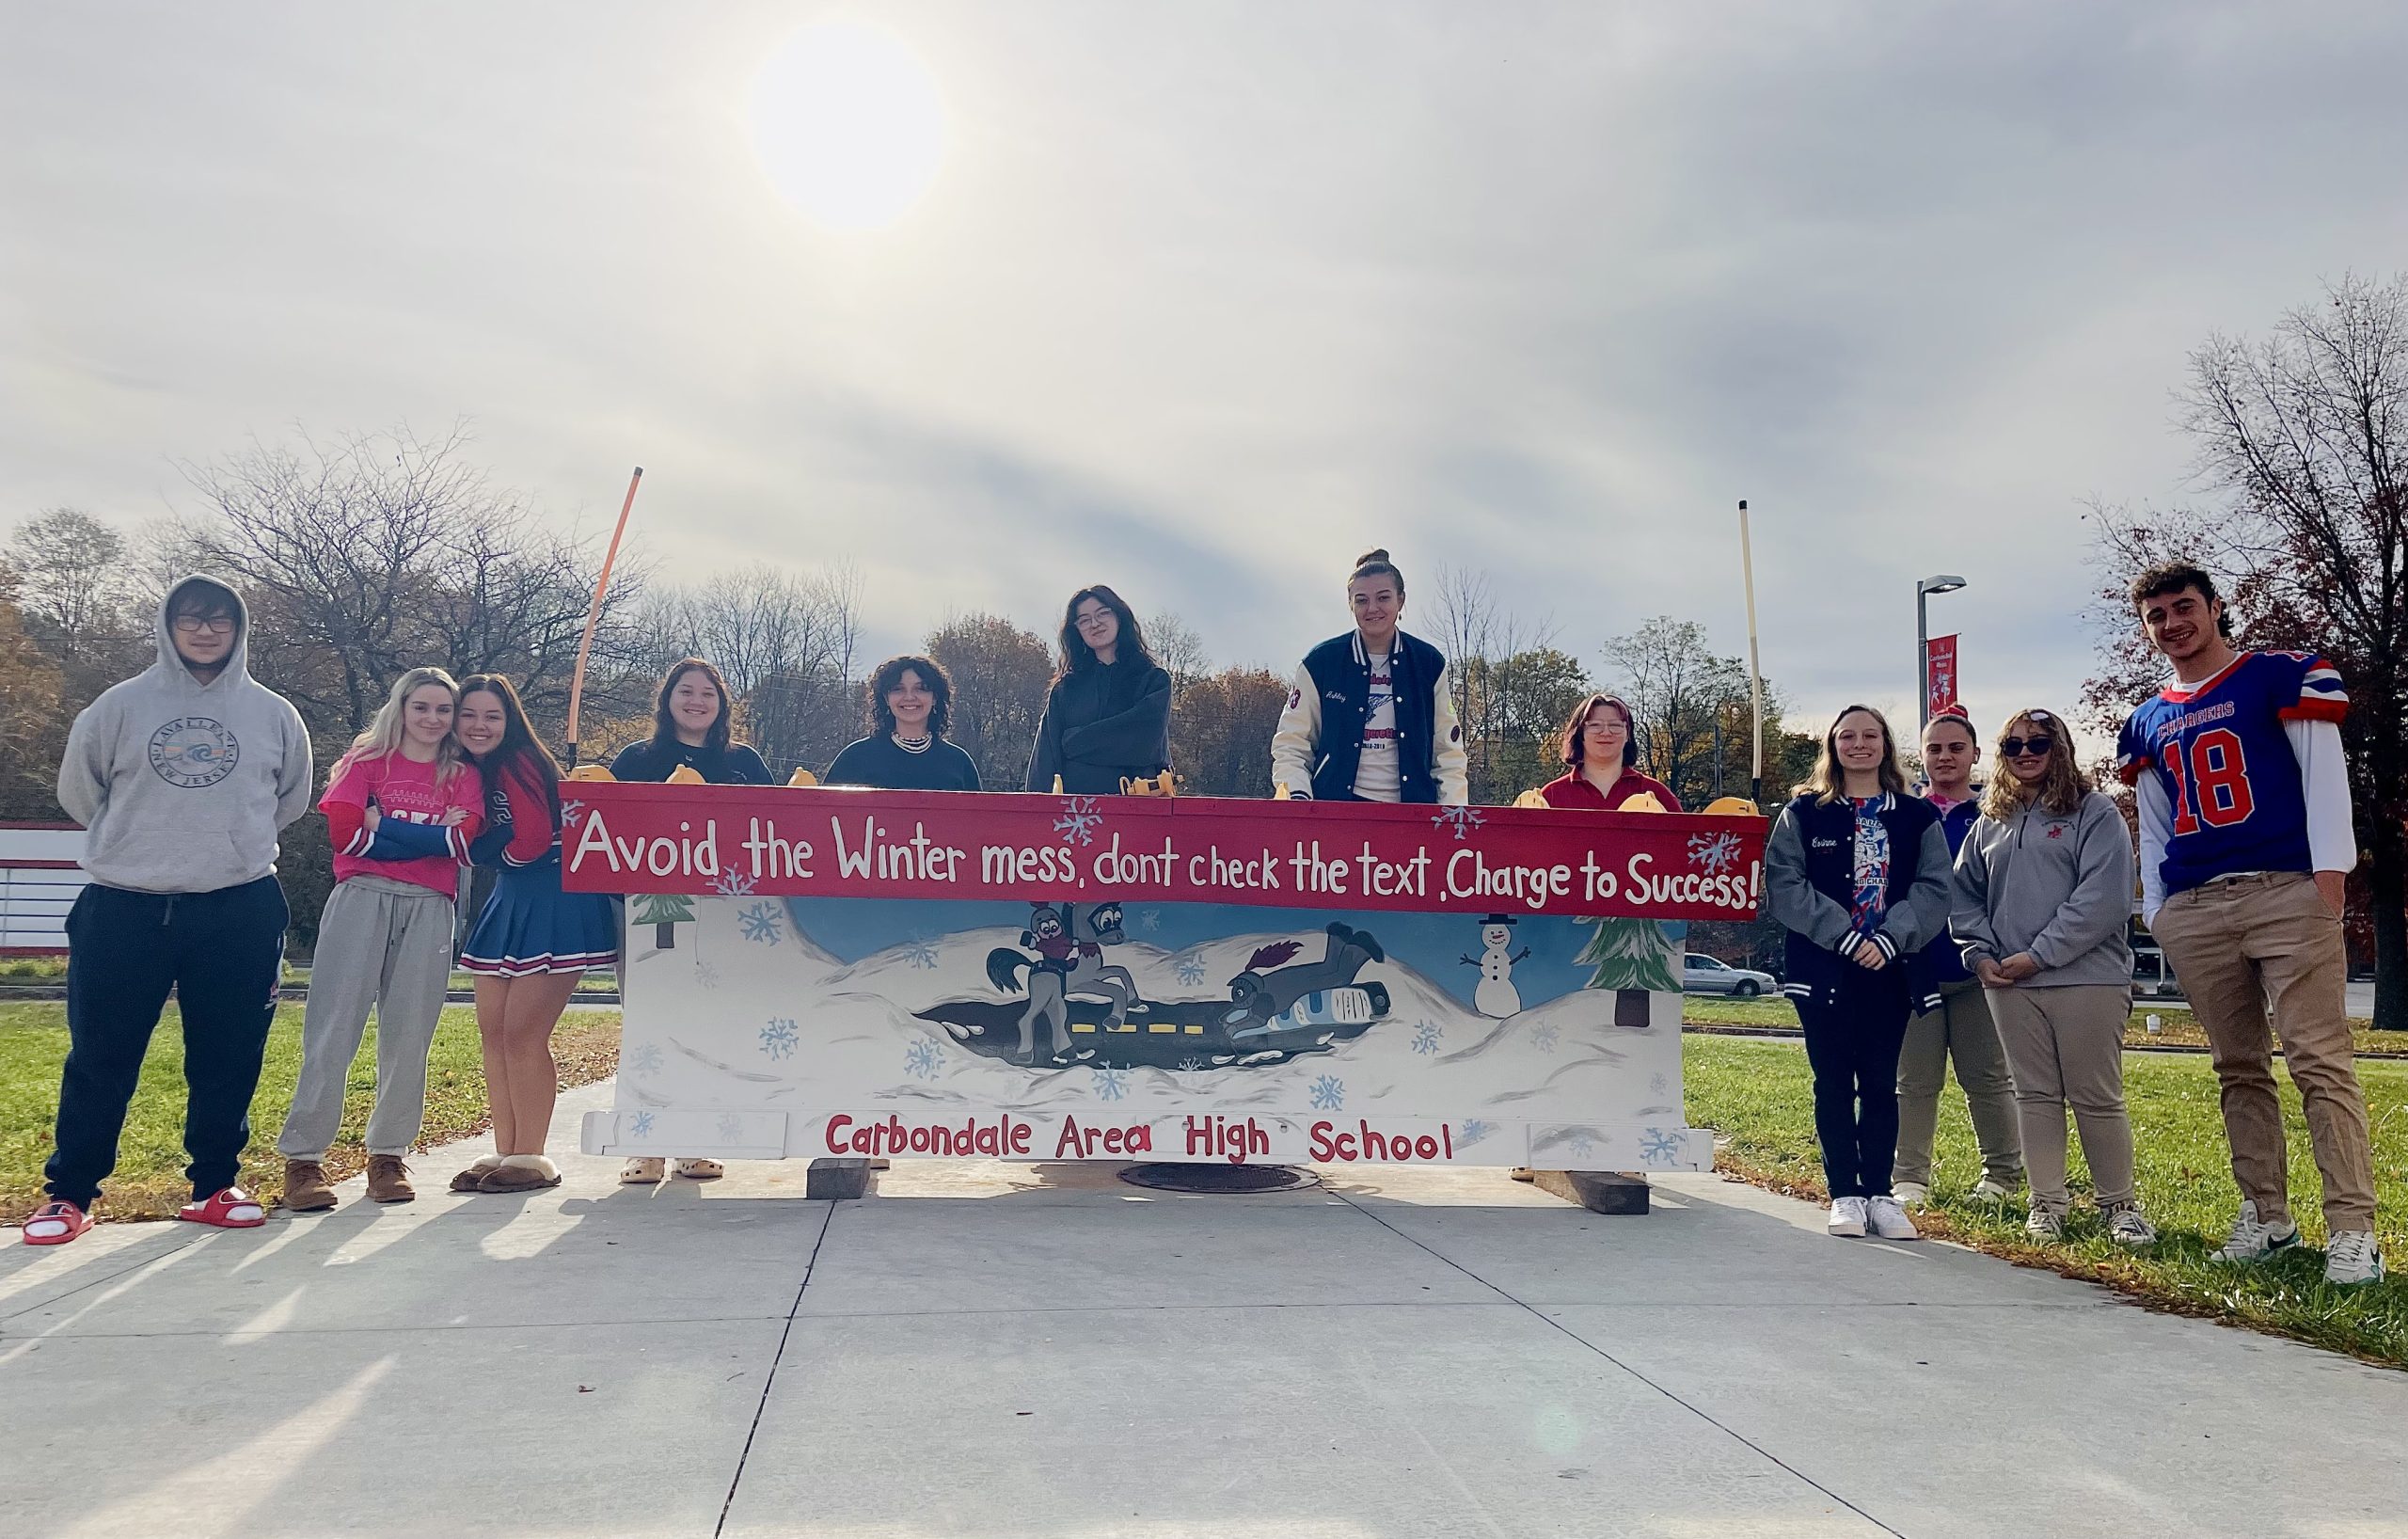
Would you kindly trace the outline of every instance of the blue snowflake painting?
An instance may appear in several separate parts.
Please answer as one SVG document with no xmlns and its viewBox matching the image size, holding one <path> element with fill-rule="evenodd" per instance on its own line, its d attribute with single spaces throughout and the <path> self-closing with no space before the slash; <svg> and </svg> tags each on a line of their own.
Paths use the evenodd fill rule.
<svg viewBox="0 0 2408 1539">
<path fill-rule="evenodd" d="M 1652 1076 L 1650 1082 L 1651 1092 L 1659 1095 L 1669 1092 L 1669 1080 L 1667 1075 L 1659 1071 Z"/>
<path fill-rule="evenodd" d="M 794 1055 L 800 1040 L 796 1022 L 789 1018 L 772 1018 L 759 1032 L 761 1051 L 772 1060 L 783 1060 Z"/>
<path fill-rule="evenodd" d="M 717 1120 L 715 1126 L 720 1138 L 723 1143 L 737 1143 L 741 1137 L 744 1130 L 742 1120 L 734 1114 L 722 1114 Z"/>
<path fill-rule="evenodd" d="M 741 875 L 732 868 L 724 869 L 711 884 L 712 891 L 722 896 L 751 896 L 754 891 L 754 882 L 749 876 Z"/>
<path fill-rule="evenodd" d="M 1179 982 L 1184 985 L 1192 985 L 1201 982 L 1207 975 L 1207 967 L 1202 959 L 1193 955 L 1182 955 L 1175 964 L 1175 975 Z"/>
<path fill-rule="evenodd" d="M 1553 1054 L 1559 1039 L 1559 1028 L 1551 1023 L 1538 1026 L 1532 1033 L 1532 1045 L 1544 1054 Z"/>
<path fill-rule="evenodd" d="M 768 901 L 753 903 L 739 912 L 739 925 L 745 939 L 751 942 L 774 945 L 782 942 L 784 918 L 779 910 Z"/>
<path fill-rule="evenodd" d="M 1344 1088 L 1342 1081 L 1331 1075 L 1323 1074 L 1313 1080 L 1308 1092 L 1309 1104 L 1314 1110 L 1336 1111 L 1343 1109 Z"/>
<path fill-rule="evenodd" d="M 1206 1059 L 1191 1055 L 1180 1059 L 1176 1067 L 1182 1071 L 1200 1071 L 1207 1067 Z"/>
<path fill-rule="evenodd" d="M 936 968 L 939 960 L 936 949 L 927 938 L 914 935 L 901 949 L 902 956 L 912 968 L 925 970 Z"/>
<path fill-rule="evenodd" d="M 1569 1151 L 1573 1157 L 1585 1159 L 1594 1151 L 1594 1142 L 1588 1133 L 1584 1131 L 1576 1134 L 1569 1142 Z"/>
<path fill-rule="evenodd" d="M 713 964 L 697 958 L 694 968 L 694 976 L 699 986 L 707 991 L 715 991 L 720 987 L 721 979 L 718 968 Z"/>
<path fill-rule="evenodd" d="M 1429 1055 L 1438 1053 L 1442 1047 L 1443 1027 L 1427 1020 L 1417 1023 L 1411 1044 L 1412 1051 L 1418 1055 Z"/>
<path fill-rule="evenodd" d="M 1465 839 L 1470 829 L 1484 824 L 1484 817 L 1477 809 L 1466 805 L 1450 805 L 1440 809 L 1432 819 L 1434 827 L 1451 831 L 1455 839 L 1460 842 Z"/>
<path fill-rule="evenodd" d="M 1162 923 L 1162 916 L 1159 910 L 1146 909 L 1137 915 L 1137 928 L 1149 933 L 1159 932 Z"/>
<path fill-rule="evenodd" d="M 583 802 L 574 800 L 564 800 L 561 805 L 561 816 L 562 827 L 566 829 L 575 829 L 581 819 L 586 809 Z"/>
<path fill-rule="evenodd" d="M 1095 1090 L 1099 1099 L 1109 1102 L 1124 1099 L 1128 1092 L 1126 1071 L 1116 1068 L 1099 1068 L 1094 1070 Z"/>
<path fill-rule="evenodd" d="M 1474 1118 L 1462 1123 L 1456 1141 L 1459 1145 L 1467 1147 L 1481 1141 L 1494 1130 L 1492 1124 Z"/>
<path fill-rule="evenodd" d="M 907 1049 L 905 1059 L 906 1072 L 916 1078 L 934 1079 L 943 1066 L 943 1053 L 934 1042 L 923 1039 L 912 1042 Z"/>
<path fill-rule="evenodd" d="M 646 1042 L 635 1045 L 626 1055 L 626 1062 L 629 1071 L 637 1078 L 650 1077 L 660 1071 L 663 1061 L 661 1051 L 657 1044 Z"/>
<path fill-rule="evenodd" d="M 1672 1132 L 1657 1127 L 1650 1127 L 1643 1131 L 1640 1142 L 1641 1156 L 1650 1168 L 1668 1166 L 1677 1161 L 1686 1151 L 1686 1140 Z"/>
<path fill-rule="evenodd" d="M 1708 835 L 1694 835 L 1687 841 L 1689 862 L 1709 873 L 1719 874 L 1735 868 L 1740 855 L 1740 839 L 1736 833 L 1725 832 Z"/>
<path fill-rule="evenodd" d="M 630 1132 L 633 1137 L 640 1139 L 648 1138 L 652 1132 L 656 1115 L 649 1110 L 640 1112 L 634 1117 Z"/>
<path fill-rule="evenodd" d="M 1097 808 L 1097 798 L 1090 796 L 1071 796 L 1066 798 L 1064 810 L 1054 825 L 1055 831 L 1063 833 L 1066 844 L 1088 845 L 1093 842 L 1096 829 L 1102 823 L 1102 816 Z"/>
</svg>

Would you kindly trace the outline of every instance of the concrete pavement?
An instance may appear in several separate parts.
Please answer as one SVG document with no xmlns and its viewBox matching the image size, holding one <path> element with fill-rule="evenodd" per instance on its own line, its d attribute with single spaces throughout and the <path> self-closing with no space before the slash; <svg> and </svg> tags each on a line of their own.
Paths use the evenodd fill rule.
<svg viewBox="0 0 2408 1539">
<path fill-rule="evenodd" d="M 1332 1173 L 1325 1188 L 1255 1198 L 1185 1198 L 1124 1186 L 1101 1167 L 898 1165 L 865 1203 L 805 1201 L 801 1164 L 742 1166 L 713 1187 L 618 1188 L 614 1162 L 570 1156 L 563 1188 L 529 1198 L 452 1198 L 438 1190 L 466 1151 L 416 1161 L 427 1197 L 377 1211 L 347 1182 L 343 1207 L 243 1234 L 112 1225 L 62 1250 L 0 1249 L 0 1534 L 46 1535 L 1197 1535 L 1347 1539 L 1394 1535 L 2408 1535 L 2408 1377 L 2241 1331 L 2147 1313 L 2104 1292 L 1948 1247 L 1830 1241 L 1813 1208 L 1709 1178 L 1661 1179 L 1653 1215 L 1600 1218 L 1488 1172 Z M 574 1119 L 607 1086 L 564 1096 L 555 1148 L 574 1148 Z"/>
</svg>

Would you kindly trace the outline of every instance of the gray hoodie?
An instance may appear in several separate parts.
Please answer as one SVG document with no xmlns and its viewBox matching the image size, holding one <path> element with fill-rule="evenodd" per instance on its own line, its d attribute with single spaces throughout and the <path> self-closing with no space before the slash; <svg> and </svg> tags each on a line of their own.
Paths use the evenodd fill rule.
<svg viewBox="0 0 2408 1539">
<path fill-rule="evenodd" d="M 309 809 L 313 790 L 311 754 L 306 728 L 293 706 L 246 674 L 248 616 L 238 593 L 236 637 L 223 671 L 206 685 L 194 677 L 175 649 L 167 617 L 168 604 L 190 577 L 171 587 L 156 619 L 157 661 L 144 673 L 109 688 L 76 716 L 57 777 L 58 803 L 88 831 L 81 865 L 95 881 L 111 887 L 155 894 L 201 893 L 241 885 L 275 873 L 279 832 Z"/>
<path fill-rule="evenodd" d="M 2115 801 L 2092 790 L 2072 814 L 2059 815 L 2027 807 L 2004 821 L 1985 815 L 1967 834 L 1954 868 L 1950 928 L 1970 969 L 1983 956 L 1996 962 L 2028 951 L 2042 970 L 2017 986 L 2131 985 L 2132 960 L 2129 941 L 2135 867 L 2131 833 Z"/>
</svg>

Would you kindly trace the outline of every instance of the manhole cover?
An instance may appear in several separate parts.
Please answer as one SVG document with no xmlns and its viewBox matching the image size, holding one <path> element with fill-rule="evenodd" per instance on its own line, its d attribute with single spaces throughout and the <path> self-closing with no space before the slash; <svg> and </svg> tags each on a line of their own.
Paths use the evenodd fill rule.
<svg viewBox="0 0 2408 1539">
<path fill-rule="evenodd" d="M 1293 1167 L 1246 1165 L 1164 1163 L 1149 1163 L 1132 1166 L 1118 1172 L 1120 1181 L 1142 1187 L 1196 1194 L 1239 1194 L 1293 1189 L 1318 1180 Z"/>
</svg>

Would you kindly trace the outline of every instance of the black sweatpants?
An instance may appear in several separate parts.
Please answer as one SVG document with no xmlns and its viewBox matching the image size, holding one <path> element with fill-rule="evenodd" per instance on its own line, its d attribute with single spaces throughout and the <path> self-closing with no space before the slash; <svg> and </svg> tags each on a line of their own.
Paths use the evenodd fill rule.
<svg viewBox="0 0 2408 1539">
<path fill-rule="evenodd" d="M 88 1209 L 116 1163 L 119 1141 L 149 1044 L 172 987 L 179 999 L 185 1049 L 187 1174 L 197 1201 L 235 1183 L 275 1004 L 289 911 L 278 881 L 269 877 L 240 886 L 200 894 L 153 895 L 92 884 L 77 897 L 66 924 L 70 944 L 67 1010 L 71 1044 L 63 1073 L 55 1150 L 44 1169 L 51 1197 Z"/>
<path fill-rule="evenodd" d="M 1813 1076 L 1815 1127 L 1831 1198 L 1889 1195 L 1899 1128 L 1896 1077 L 1910 1006 L 1905 963 L 1899 960 L 1875 973 L 1848 962 L 1830 1005 L 1795 997 Z"/>
</svg>

